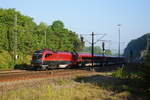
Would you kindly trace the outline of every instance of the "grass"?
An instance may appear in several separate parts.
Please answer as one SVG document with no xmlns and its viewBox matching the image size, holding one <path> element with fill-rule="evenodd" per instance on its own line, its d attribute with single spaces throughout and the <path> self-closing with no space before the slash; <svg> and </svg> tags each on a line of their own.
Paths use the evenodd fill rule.
<svg viewBox="0 0 150 100">
<path fill-rule="evenodd" d="M 143 99 L 145 100 L 149 100 L 150 96 L 150 91 L 148 91 L 146 86 L 150 84 L 145 84 L 141 77 L 141 73 L 140 68 L 142 68 L 142 64 L 129 64 L 125 66 L 117 69 L 116 71 L 112 73 L 112 76 L 115 78 L 119 78 L 117 79 L 121 81 L 116 83 L 119 83 L 121 87 L 118 89 L 116 90 L 122 89 L 122 91 L 129 91 L 133 94 L 131 95 L 138 96 Z M 149 80 L 144 79 L 147 81 Z M 148 76 L 147 79 L 149 79 Z M 147 69 L 146 71 L 148 71 Z"/>
<path fill-rule="evenodd" d="M 141 97 L 137 95 L 133 95 L 130 91 L 128 91 L 124 88 L 129 88 L 124 84 L 120 83 L 120 80 L 117 79 L 110 76 L 112 74 L 110 73 L 101 73 L 99 74 L 95 73 L 97 74 L 87 75 L 79 75 L 74 78 L 66 78 L 47 80 L 30 82 L 28 83 L 24 83 L 19 86 L 18 84 L 11 86 L 12 87 L 17 87 L 13 89 L 5 89 L 9 87 L 3 86 L 3 88 L 0 88 L 0 100 L 45 100 L 147 100 L 143 98 L 145 97 Z"/>
<path fill-rule="evenodd" d="M 94 86 L 90 84 L 86 84 L 82 83 L 81 84 L 73 83 L 72 81 L 71 85 L 74 85 L 70 87 L 70 86 L 67 84 L 63 86 L 57 85 L 50 85 L 42 86 L 38 88 L 25 88 L 17 90 L 10 91 L 6 93 L 3 94 L 3 97 L 1 94 L 1 100 L 12 100 L 13 97 L 13 100 L 102 100 L 110 98 L 114 100 L 120 100 L 115 97 L 111 96 L 112 92 L 109 92 L 105 90 L 100 89 L 100 87 L 98 86 Z"/>
</svg>

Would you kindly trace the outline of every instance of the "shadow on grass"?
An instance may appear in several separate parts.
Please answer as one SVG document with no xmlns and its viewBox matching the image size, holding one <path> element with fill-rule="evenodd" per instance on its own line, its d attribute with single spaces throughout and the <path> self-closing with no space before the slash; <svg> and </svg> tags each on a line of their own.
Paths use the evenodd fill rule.
<svg viewBox="0 0 150 100">
<path fill-rule="evenodd" d="M 118 65 L 115 66 L 111 65 L 113 66 L 108 65 L 110 66 L 95 66 L 94 69 L 96 72 L 110 72 L 115 70 L 120 67 L 122 66 L 120 65 L 116 66 Z"/>
<path fill-rule="evenodd" d="M 126 100 L 149 100 L 150 96 L 149 98 L 148 93 L 144 92 L 145 91 L 141 89 L 143 88 L 139 88 L 140 84 L 140 82 L 141 81 L 137 80 L 121 79 L 112 77 L 112 76 L 94 75 L 93 76 L 83 77 L 78 77 L 74 79 L 76 82 L 85 83 L 90 83 L 94 85 L 98 86 L 103 89 L 105 89 L 109 91 L 113 91 L 115 93 L 113 94 L 118 94 L 124 92 L 125 92 L 125 91 L 130 93 L 130 94 L 129 98 L 128 96 Z"/>
</svg>

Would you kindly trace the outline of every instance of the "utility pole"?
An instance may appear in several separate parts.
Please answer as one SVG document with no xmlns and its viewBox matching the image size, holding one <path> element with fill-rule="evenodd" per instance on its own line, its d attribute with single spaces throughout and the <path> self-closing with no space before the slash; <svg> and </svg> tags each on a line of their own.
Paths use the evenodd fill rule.
<svg viewBox="0 0 150 100">
<path fill-rule="evenodd" d="M 45 33 L 45 49 L 47 46 L 47 36 L 46 31 L 44 31 Z"/>
<path fill-rule="evenodd" d="M 119 56 L 118 62 L 120 65 L 120 28 L 121 24 L 116 25 L 118 26 L 118 58 Z"/>
<path fill-rule="evenodd" d="M 120 28 L 121 24 L 116 25 L 118 26 L 118 40 L 119 38 L 118 43 L 118 55 L 120 58 Z"/>
<path fill-rule="evenodd" d="M 94 32 L 91 33 L 93 34 L 84 34 L 85 35 L 91 35 L 92 37 L 92 42 L 90 42 L 86 41 L 90 44 L 91 44 L 91 49 L 92 47 L 91 53 L 92 57 L 91 59 L 92 63 L 91 61 L 92 65 L 93 68 L 94 64 L 94 44 L 95 44 L 100 41 L 101 41 L 101 38 L 102 38 L 107 34 L 94 34 Z M 94 36 L 97 35 L 101 35 L 103 36 L 95 42 L 94 41 Z M 81 40 L 83 43 L 83 38 L 80 34 Z M 83 35 L 83 34 L 82 34 L 82 35 Z"/>
<path fill-rule="evenodd" d="M 14 64 L 16 64 L 16 61 L 18 57 L 17 52 L 17 26 L 16 28 L 17 24 L 17 15 L 15 13 L 14 22 Z"/>
<path fill-rule="evenodd" d="M 92 32 L 92 52 L 91 50 L 92 56 L 92 68 L 94 65 L 94 32 Z"/>
</svg>

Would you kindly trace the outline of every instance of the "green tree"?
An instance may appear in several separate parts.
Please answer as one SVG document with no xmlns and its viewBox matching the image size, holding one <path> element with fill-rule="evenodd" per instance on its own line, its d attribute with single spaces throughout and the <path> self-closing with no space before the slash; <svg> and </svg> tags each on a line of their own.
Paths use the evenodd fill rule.
<svg viewBox="0 0 150 100">
<path fill-rule="evenodd" d="M 97 46 L 95 46 L 94 49 L 94 54 L 102 54 L 103 53 L 101 48 Z M 91 53 L 92 47 L 90 46 L 88 47 L 84 47 L 82 51 L 80 52 Z"/>
<path fill-rule="evenodd" d="M 94 49 L 94 54 L 103 54 L 103 53 L 106 55 L 111 55 L 111 53 L 112 55 L 111 50 L 107 49 L 107 50 L 104 51 L 106 52 L 103 52 L 101 48 L 97 46 L 95 46 Z M 91 53 L 92 48 L 91 47 L 91 46 L 87 47 L 84 47 L 81 52 L 90 53 Z"/>
<path fill-rule="evenodd" d="M 107 49 L 105 51 L 106 56 L 107 55 L 112 55 L 112 54 L 111 50 Z"/>
<path fill-rule="evenodd" d="M 13 59 L 14 55 L 14 48 L 16 45 L 17 49 L 17 55 L 19 55 L 19 60 L 18 58 L 17 63 L 26 61 L 24 59 L 25 57 L 29 55 L 32 55 L 33 51 L 45 48 L 49 48 L 55 51 L 70 51 L 70 52 L 74 51 L 78 51 L 82 48 L 82 44 L 76 33 L 71 31 L 66 28 L 64 28 L 64 23 L 61 21 L 57 20 L 52 23 L 52 25 L 47 25 L 43 22 L 42 22 L 38 25 L 35 23 L 31 17 L 22 15 L 22 14 L 14 9 L 2 9 L 1 7 L 0 12 L 0 50 L 5 51 L 6 51 L 11 55 L 11 59 Z M 8 61 L 4 59 L 3 61 Z M 14 41 L 18 40 L 17 41 L 17 42 Z M 8 65 L 10 64 L 5 64 Z"/>
<path fill-rule="evenodd" d="M 48 26 L 43 22 L 42 22 L 36 27 L 36 31 L 35 34 L 36 32 L 36 37 L 37 49 L 40 49 L 48 47 L 46 45 L 47 43 L 46 39 L 47 39 L 45 35 L 47 35 L 47 28 Z"/>
<path fill-rule="evenodd" d="M 58 20 L 57 20 L 53 22 L 51 28 L 52 26 L 53 31 L 58 31 L 64 29 L 64 23 L 62 21 Z"/>
<path fill-rule="evenodd" d="M 69 30 L 65 28 L 64 29 L 64 25 L 63 22 L 59 21 L 54 21 L 52 25 L 48 26 L 47 32 L 48 38 L 48 40 L 47 41 L 49 45 L 47 46 L 50 48 L 54 50 L 55 51 L 79 51 L 81 48 L 81 41 L 79 39 L 77 34 L 76 33 Z"/>
</svg>

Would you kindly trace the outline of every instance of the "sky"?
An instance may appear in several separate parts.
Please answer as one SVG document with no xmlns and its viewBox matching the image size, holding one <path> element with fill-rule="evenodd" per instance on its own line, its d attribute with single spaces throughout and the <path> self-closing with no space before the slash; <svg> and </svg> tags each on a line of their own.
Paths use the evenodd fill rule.
<svg viewBox="0 0 150 100">
<path fill-rule="evenodd" d="M 109 48 L 114 51 L 117 51 L 118 47 L 118 24 L 121 24 L 120 28 L 121 48 L 122 52 L 124 51 L 123 50 L 129 42 L 133 39 L 135 39 L 145 34 L 150 32 L 150 0 L 0 0 L 0 8 L 14 8 L 18 11 L 19 11 L 24 15 L 30 16 L 30 17 L 34 18 L 34 20 L 38 25 L 40 22 L 44 22 L 48 25 L 52 24 L 52 22 L 56 20 L 60 20 L 64 22 L 65 27 L 77 33 L 78 34 L 84 34 L 83 37 L 84 35 L 85 40 L 90 42 L 91 40 L 91 36 L 85 34 L 91 34 L 93 32 L 96 34 L 106 34 L 102 39 L 102 40 L 106 40 L 111 42 L 106 42 L 106 48 Z M 95 41 L 102 37 L 102 35 L 96 35 L 95 37 Z M 99 42 L 94 45 L 101 46 Z M 86 45 L 90 45 L 87 41 Z"/>
</svg>

